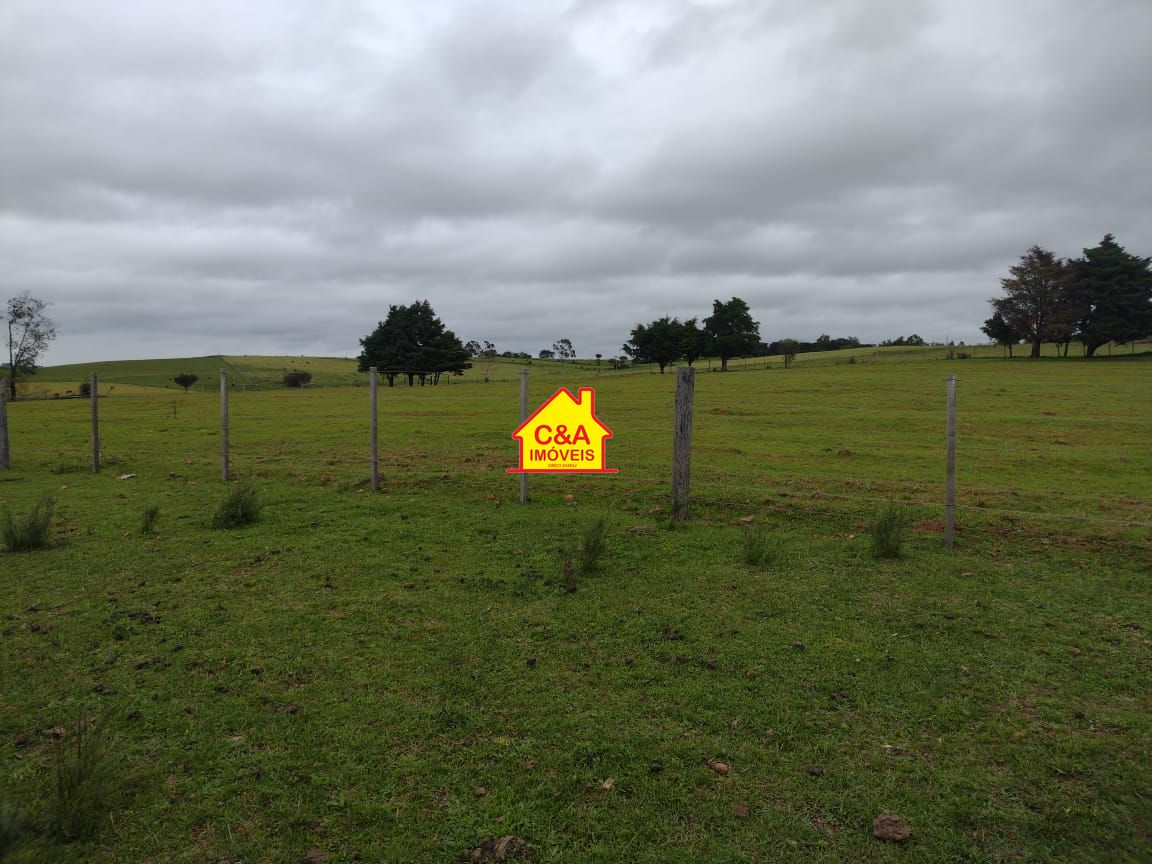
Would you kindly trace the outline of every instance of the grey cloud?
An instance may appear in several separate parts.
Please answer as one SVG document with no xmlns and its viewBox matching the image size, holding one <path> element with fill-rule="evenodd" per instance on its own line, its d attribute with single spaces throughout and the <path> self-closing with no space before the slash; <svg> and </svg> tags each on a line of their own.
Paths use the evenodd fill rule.
<svg viewBox="0 0 1152 864">
<path fill-rule="evenodd" d="M 1139 0 L 1112 0 L 1090 7 L 1067 0 L 1037 6 L 924 0 L 686 3 L 648 2 L 380 4 L 59 2 L 11 0 L 0 9 L 0 294 L 30 290 L 53 301 L 61 335 L 49 358 L 224 352 L 357 353 L 357 340 L 395 303 L 426 297 L 458 334 L 532 352 L 564 335 L 583 353 L 615 354 L 633 324 L 665 314 L 706 317 L 714 297 L 744 296 L 769 339 L 831 332 L 872 340 L 914 332 L 975 340 L 1000 275 L 1033 242 L 1070 256 L 1108 231 L 1143 255 L 1152 232 L 1152 116 L 1138 83 L 1152 79 L 1152 8 Z M 205 309 L 244 310 L 223 323 Z"/>
</svg>

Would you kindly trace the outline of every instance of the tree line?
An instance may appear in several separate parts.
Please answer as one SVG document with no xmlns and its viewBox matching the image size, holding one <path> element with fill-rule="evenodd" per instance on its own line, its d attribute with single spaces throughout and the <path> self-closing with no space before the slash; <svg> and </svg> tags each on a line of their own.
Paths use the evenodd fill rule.
<svg viewBox="0 0 1152 864">
<path fill-rule="evenodd" d="M 1030 343 L 1032 357 L 1039 357 L 1042 343 L 1057 343 L 1066 357 L 1071 342 L 1080 341 L 1088 358 L 1106 343 L 1128 344 L 1152 333 L 1152 259 L 1130 254 L 1107 233 L 1098 245 L 1083 250 L 1082 258 L 1061 259 L 1037 244 L 1031 247 L 1000 281 L 1004 296 L 990 298 L 993 314 L 980 329 L 995 342 L 1006 347 L 1011 357 L 1014 344 Z M 825 333 L 810 343 L 787 338 L 764 344 L 746 301 L 734 296 L 729 301 L 713 300 L 712 314 L 702 320 L 695 317 L 683 320 L 666 315 L 646 324 L 635 324 L 619 358 L 608 358 L 613 367 L 634 363 L 657 363 L 662 374 L 668 365 L 681 360 L 691 365 L 702 356 L 718 356 L 725 372 L 730 358 L 753 355 L 783 356 L 788 367 L 797 354 L 867 346 L 854 337 L 835 339 Z M 374 331 L 360 340 L 359 370 L 376 367 L 393 387 L 398 377 L 406 377 L 408 384 L 438 384 L 444 374 L 459 375 L 472 366 L 472 357 L 530 359 L 526 352 L 503 352 L 498 355 L 492 342 L 463 342 L 438 318 L 427 299 L 406 305 L 390 305 L 388 315 Z M 15 400 L 18 377 L 35 373 L 38 359 L 56 335 L 54 322 L 46 315 L 47 303 L 26 293 L 6 301 L 3 318 L 7 329 L 6 396 Z M 565 338 L 540 351 L 539 357 L 573 361 L 577 355 L 571 340 Z M 879 344 L 919 346 L 927 343 L 915 334 Z M 285 386 L 300 386 L 307 381 L 285 379 Z"/>
<path fill-rule="evenodd" d="M 1031 345 L 1031 358 L 1039 357 L 1042 343 L 1057 343 L 1066 357 L 1071 342 L 1080 341 L 1086 357 L 1092 357 L 1100 347 L 1109 343 L 1127 344 L 1152 333 L 1152 258 L 1141 258 L 1127 251 L 1108 233 L 1097 246 L 1084 249 L 1082 258 L 1061 259 L 1037 244 L 1031 247 L 1000 281 L 1005 296 L 990 298 L 993 314 L 980 329 L 995 342 L 1006 347 L 1011 357 L 1012 346 L 1023 341 Z"/>
</svg>

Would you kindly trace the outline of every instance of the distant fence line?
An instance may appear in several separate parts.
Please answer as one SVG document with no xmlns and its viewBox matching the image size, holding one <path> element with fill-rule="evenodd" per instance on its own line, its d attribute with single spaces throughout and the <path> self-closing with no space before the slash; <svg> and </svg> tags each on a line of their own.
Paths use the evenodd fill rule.
<svg viewBox="0 0 1152 864">
<path fill-rule="evenodd" d="M 821 490 L 788 493 L 789 498 L 818 502 L 830 499 L 842 501 L 905 506 L 945 510 L 943 529 L 945 547 L 952 548 L 955 513 L 959 511 L 1042 520 L 1053 519 L 1152 531 L 1152 523 L 1076 513 L 1058 513 L 957 503 L 955 495 L 956 377 L 952 374 L 947 380 L 945 451 L 945 494 L 942 500 L 932 501 L 903 497 L 846 494 Z M 670 499 L 673 519 L 687 519 L 689 515 L 689 464 L 691 456 L 692 422 L 695 369 L 683 365 L 678 368 L 676 394 L 672 410 L 673 438 Z M 380 373 L 370 370 L 365 376 L 369 389 L 369 453 L 371 488 L 375 491 L 379 488 L 378 411 L 377 391 Z M 227 481 L 231 479 L 229 432 L 230 426 L 229 393 L 231 389 L 229 370 L 221 369 L 218 376 L 220 400 L 221 479 Z M 91 373 L 89 380 L 91 411 L 91 462 L 93 474 L 101 469 L 99 403 L 100 395 L 97 374 Z M 0 468 L 10 470 L 12 457 L 9 439 L 10 422 L 6 392 L 0 392 Z M 520 369 L 519 415 L 522 422 L 529 414 L 528 390 L 529 368 Z M 527 476 L 520 473 L 520 502 L 528 503 Z M 841 476 L 837 479 L 848 483 L 871 484 L 873 479 Z M 1003 453 L 1002 448 L 965 448 L 969 450 Z M 923 408 L 923 413 L 939 414 Z"/>
</svg>

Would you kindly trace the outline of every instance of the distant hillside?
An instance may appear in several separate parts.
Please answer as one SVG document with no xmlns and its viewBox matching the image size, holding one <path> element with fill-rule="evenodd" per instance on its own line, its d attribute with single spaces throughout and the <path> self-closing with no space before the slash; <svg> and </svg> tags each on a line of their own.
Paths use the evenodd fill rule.
<svg viewBox="0 0 1152 864">
<path fill-rule="evenodd" d="M 202 357 L 96 362 L 45 367 L 20 383 L 24 395 L 43 396 L 76 392 L 92 371 L 98 374 L 102 386 L 115 385 L 128 387 L 180 389 L 172 380 L 178 373 L 189 372 L 200 376 L 192 390 L 211 391 L 218 389 L 220 369 L 228 370 L 235 388 L 277 389 L 283 386 L 283 374 L 295 370 L 312 373 L 311 386 L 365 386 L 368 376 L 357 371 L 356 359 L 295 356 L 231 356 L 211 355 Z M 535 377 L 549 377 L 656 374 L 655 365 L 645 365 L 615 371 L 606 360 L 585 359 L 561 363 L 555 360 L 496 358 L 474 358 L 472 369 L 446 380 L 449 385 L 514 380 L 525 365 Z M 823 366 L 853 363 L 897 363 L 911 360 L 946 359 L 949 349 L 944 345 L 917 347 L 857 348 L 797 355 L 795 367 Z M 729 364 L 732 371 L 783 367 L 783 356 L 735 358 Z M 958 359 L 1003 357 L 1004 350 L 997 346 L 957 346 L 953 350 Z M 1100 358 L 1114 351 L 1120 357 L 1132 356 L 1133 346 L 1109 346 L 1097 353 Z M 701 358 L 695 365 L 703 373 L 719 366 L 718 361 Z M 1044 357 L 1055 357 L 1057 345 L 1044 345 Z M 1139 353 L 1149 350 L 1148 342 L 1134 347 Z M 1017 360 L 1025 359 L 1025 348 L 1016 351 Z M 1077 349 L 1073 347 L 1072 358 L 1077 357 Z"/>
</svg>

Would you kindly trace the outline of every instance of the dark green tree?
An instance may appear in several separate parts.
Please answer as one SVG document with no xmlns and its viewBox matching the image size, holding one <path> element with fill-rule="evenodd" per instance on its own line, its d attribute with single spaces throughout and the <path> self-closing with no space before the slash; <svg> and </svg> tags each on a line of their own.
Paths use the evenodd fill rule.
<svg viewBox="0 0 1152 864">
<path fill-rule="evenodd" d="M 697 318 L 688 318 L 682 325 L 681 345 L 680 350 L 685 362 L 690 366 L 708 351 L 709 339 L 708 334 L 698 326 Z"/>
<path fill-rule="evenodd" d="M 657 362 L 661 374 L 664 374 L 666 366 L 681 357 L 683 352 L 682 347 L 683 325 L 676 319 L 666 315 L 646 325 L 637 324 L 632 331 L 630 341 L 623 346 L 623 350 L 634 362 L 645 363 Z"/>
<path fill-rule="evenodd" d="M 1006 347 L 1010 359 L 1012 355 L 1013 346 L 1022 340 L 1020 334 L 1011 327 L 1001 314 L 998 312 L 985 321 L 981 330 L 997 344 Z"/>
<path fill-rule="evenodd" d="M 785 368 L 789 368 L 794 360 L 799 350 L 799 342 L 794 339 L 788 338 L 780 341 L 779 346 L 779 350 L 784 359 Z M 820 337 L 829 341 L 831 337 Z"/>
<path fill-rule="evenodd" d="M 402 374 L 407 377 L 410 387 L 418 377 L 422 386 L 430 377 L 433 385 L 438 384 L 441 376 L 446 373 L 460 374 L 471 365 L 468 352 L 457 336 L 438 318 L 427 300 L 413 302 L 410 306 L 391 305 L 386 319 L 372 333 L 360 340 L 363 353 L 358 357 L 360 370 L 365 371 L 374 366 L 385 376 L 390 386 L 394 385 L 396 376 Z"/>
<path fill-rule="evenodd" d="M 46 302 L 32 297 L 27 292 L 8 300 L 6 306 L 7 345 L 8 353 L 7 380 L 8 399 L 16 400 L 17 378 L 21 375 L 33 375 L 37 368 L 37 360 L 56 336 L 54 323 L 45 314 Z"/>
<path fill-rule="evenodd" d="M 555 357 L 559 358 L 562 365 L 565 360 L 575 360 L 576 354 L 571 339 L 563 338 L 558 340 L 553 344 L 552 348 Z"/>
<path fill-rule="evenodd" d="M 1072 308 L 1079 314 L 1076 337 L 1083 343 L 1086 356 L 1092 357 L 1099 347 L 1112 341 L 1121 345 L 1152 333 L 1152 259 L 1138 257 L 1129 253 L 1115 241 L 1114 236 L 1108 233 L 1096 247 L 1084 249 L 1084 257 L 1070 262 L 1069 293 L 1072 299 Z"/>
<path fill-rule="evenodd" d="M 740 298 L 734 297 L 726 303 L 714 299 L 712 315 L 705 319 L 705 331 L 721 360 L 721 371 L 727 371 L 728 360 L 735 356 L 745 356 L 756 351 L 760 344 L 758 323 L 752 319 L 748 305 Z"/>
<path fill-rule="evenodd" d="M 1039 358 L 1042 343 L 1054 339 L 1053 322 L 1066 299 L 1068 267 L 1064 261 L 1055 257 L 1053 253 L 1034 244 L 1021 258 L 1020 262 L 1010 268 L 1011 277 L 1000 279 L 1006 296 L 990 299 L 992 307 L 1023 340 L 1031 344 L 1031 358 Z"/>
<path fill-rule="evenodd" d="M 173 378 L 174 383 L 182 387 L 185 393 L 186 394 L 192 385 L 194 385 L 199 379 L 198 375 L 191 373 L 181 373 Z"/>
<path fill-rule="evenodd" d="M 299 389 L 312 382 L 312 374 L 307 371 L 293 370 L 285 373 L 282 379 L 283 387 L 288 388 Z"/>
</svg>

